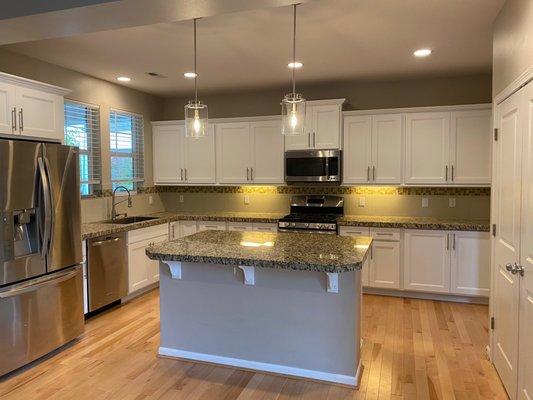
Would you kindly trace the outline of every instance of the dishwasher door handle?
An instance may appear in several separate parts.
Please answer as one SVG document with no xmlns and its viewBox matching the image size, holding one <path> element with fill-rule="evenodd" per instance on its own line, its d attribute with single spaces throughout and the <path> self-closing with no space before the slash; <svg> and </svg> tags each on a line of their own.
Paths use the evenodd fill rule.
<svg viewBox="0 0 533 400">
<path fill-rule="evenodd" d="M 91 244 L 93 247 L 100 246 L 110 243 L 118 242 L 121 239 L 117 237 L 114 238 L 100 241 L 92 242 Z"/>
</svg>

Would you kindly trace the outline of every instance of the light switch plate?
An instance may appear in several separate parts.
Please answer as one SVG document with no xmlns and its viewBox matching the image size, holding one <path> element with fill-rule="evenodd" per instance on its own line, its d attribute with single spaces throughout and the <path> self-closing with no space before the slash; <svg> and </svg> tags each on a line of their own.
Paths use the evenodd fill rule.
<svg viewBox="0 0 533 400">
<path fill-rule="evenodd" d="M 425 208 L 429 207 L 429 199 L 424 197 L 422 199 L 422 207 Z"/>
<path fill-rule="evenodd" d="M 358 200 L 358 207 L 365 207 L 366 205 L 366 198 L 364 197 L 359 197 Z"/>
<path fill-rule="evenodd" d="M 454 198 L 449 198 L 449 207 L 454 208 L 452 207 L 456 207 L 456 199 Z"/>
<path fill-rule="evenodd" d="M 184 195 L 180 195 L 179 198 L 179 202 L 182 203 L 184 202 Z"/>
<path fill-rule="evenodd" d="M 250 197 L 249 195 L 245 195 L 244 198 L 244 203 L 245 205 L 249 205 L 250 203 Z"/>
<path fill-rule="evenodd" d="M 149 206 L 150 205 L 154 204 L 153 203 L 153 197 L 151 194 L 148 199 Z"/>
</svg>

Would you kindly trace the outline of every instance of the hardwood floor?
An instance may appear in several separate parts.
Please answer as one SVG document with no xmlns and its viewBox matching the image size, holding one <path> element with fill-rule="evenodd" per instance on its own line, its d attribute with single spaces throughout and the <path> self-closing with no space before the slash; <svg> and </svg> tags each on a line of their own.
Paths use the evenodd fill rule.
<svg viewBox="0 0 533 400">
<path fill-rule="evenodd" d="M 359 390 L 319 383 L 202 364 L 155 357 L 159 340 L 158 291 L 154 291 L 121 307 L 97 316 L 88 322 L 84 336 L 73 344 L 48 357 L 0 380 L 0 399 L 5 400 L 23 399 L 130 400 L 152 399 L 259 400 L 282 399 L 329 400 L 366 399 L 501 399 L 507 398 L 496 372 L 483 353 L 488 340 L 488 310 L 487 306 L 364 295 L 363 361 L 365 368 Z"/>
</svg>

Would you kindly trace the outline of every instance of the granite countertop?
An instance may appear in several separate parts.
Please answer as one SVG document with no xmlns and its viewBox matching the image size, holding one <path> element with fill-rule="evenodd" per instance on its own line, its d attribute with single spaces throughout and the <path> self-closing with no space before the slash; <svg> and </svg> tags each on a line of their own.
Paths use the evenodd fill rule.
<svg viewBox="0 0 533 400">
<path fill-rule="evenodd" d="M 346 272 L 361 269 L 372 241 L 370 237 L 351 238 L 334 235 L 319 235 L 303 233 L 268 233 L 225 231 L 203 231 L 180 239 L 155 245 L 147 248 L 146 253 L 149 258 L 164 261 L 174 261 L 219 264 L 235 266 L 239 265 L 302 271 L 312 271 L 332 273 Z"/>
<path fill-rule="evenodd" d="M 338 222 L 340 226 L 351 226 L 374 227 L 392 228 L 415 229 L 438 230 L 476 231 L 490 232 L 490 220 L 469 220 L 446 218 L 424 217 L 379 216 L 345 215 Z"/>
</svg>

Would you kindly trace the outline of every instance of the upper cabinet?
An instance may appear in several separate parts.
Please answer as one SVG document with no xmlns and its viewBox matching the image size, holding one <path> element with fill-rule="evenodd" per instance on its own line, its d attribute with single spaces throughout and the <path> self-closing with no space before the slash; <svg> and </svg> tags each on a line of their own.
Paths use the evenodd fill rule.
<svg viewBox="0 0 533 400">
<path fill-rule="evenodd" d="M 0 133 L 7 134 L 30 136 L 63 141 L 64 133 L 64 95 L 68 94 L 70 90 L 6 74 L 0 72 Z"/>
<path fill-rule="evenodd" d="M 305 135 L 285 136 L 285 150 L 329 149 L 339 149 L 341 142 L 341 129 L 342 107 L 345 99 L 329 99 L 331 100 L 308 101 L 306 105 Z"/>
<path fill-rule="evenodd" d="M 491 138 L 491 110 L 469 110 L 467 111 L 437 112 L 411 113 L 406 114 L 405 165 L 404 183 L 409 184 L 463 184 L 486 185 L 491 183 L 491 162 L 490 158 Z"/>
<path fill-rule="evenodd" d="M 156 185 L 181 184 L 202 184 L 215 183 L 215 138 L 213 126 L 209 126 L 208 136 L 201 138 L 185 138 L 185 131 L 183 123 L 175 122 L 173 123 L 153 123 L 153 157 L 154 181 Z"/>
<path fill-rule="evenodd" d="M 284 151 L 284 144 L 281 132 L 281 122 L 277 119 L 271 120 L 248 122 L 222 123 L 216 124 L 217 146 L 217 182 L 225 184 L 233 183 L 243 184 L 284 183 L 283 169 Z"/>
<path fill-rule="evenodd" d="M 344 167 L 343 183 L 388 184 L 400 184 L 402 179 L 402 142 L 403 134 L 401 114 L 384 114 L 371 116 L 352 116 L 344 118 Z"/>
</svg>

